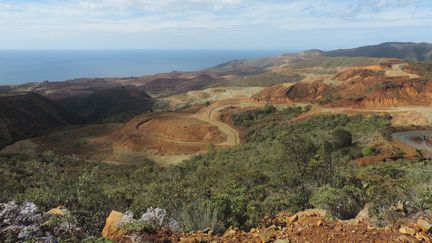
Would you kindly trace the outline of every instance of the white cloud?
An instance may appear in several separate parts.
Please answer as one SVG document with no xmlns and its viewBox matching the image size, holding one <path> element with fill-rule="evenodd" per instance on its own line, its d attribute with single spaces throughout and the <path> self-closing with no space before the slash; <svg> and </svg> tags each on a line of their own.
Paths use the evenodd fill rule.
<svg viewBox="0 0 432 243">
<path fill-rule="evenodd" d="M 135 33 L 165 30 L 206 30 L 210 31 L 256 29 L 272 29 L 285 31 L 298 30 L 347 28 L 407 27 L 432 25 L 432 7 L 427 0 L 316 0 L 312 1 L 292 0 L 153 0 L 75 0 L 32 2 L 23 2 L 15 3 L 10 0 L 6 3 L 0 3 L 0 34 L 23 33 L 69 34 L 82 35 L 86 33 L 110 33 L 114 32 L 123 33 Z"/>
</svg>

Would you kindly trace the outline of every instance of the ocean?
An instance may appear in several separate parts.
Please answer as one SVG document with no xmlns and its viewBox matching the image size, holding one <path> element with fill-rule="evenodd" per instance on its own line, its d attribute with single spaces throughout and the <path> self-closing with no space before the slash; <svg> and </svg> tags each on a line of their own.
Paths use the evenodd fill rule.
<svg viewBox="0 0 432 243">
<path fill-rule="evenodd" d="M 88 78 L 99 77 L 121 77 L 140 76 L 164 72 L 179 71 L 196 71 L 222 63 L 237 59 L 245 59 L 265 57 L 284 53 L 284 51 L 280 51 L 212 50 L 0 50 L 0 85 L 15 84 L 20 84 L 29 82 L 52 81 L 62 81 L 70 79 L 86 77 Z"/>
</svg>

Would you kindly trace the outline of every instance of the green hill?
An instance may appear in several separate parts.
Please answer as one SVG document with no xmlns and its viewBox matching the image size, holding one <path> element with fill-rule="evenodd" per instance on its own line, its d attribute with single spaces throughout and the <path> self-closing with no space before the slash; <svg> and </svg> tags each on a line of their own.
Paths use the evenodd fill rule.
<svg viewBox="0 0 432 243">
<path fill-rule="evenodd" d="M 351 49 L 341 49 L 327 52 L 323 52 L 324 55 L 329 56 L 350 56 L 379 57 L 392 58 L 405 59 L 417 61 L 432 61 L 432 44 L 428 43 L 397 42 L 389 42 L 376 45 L 365 46 Z"/>
</svg>

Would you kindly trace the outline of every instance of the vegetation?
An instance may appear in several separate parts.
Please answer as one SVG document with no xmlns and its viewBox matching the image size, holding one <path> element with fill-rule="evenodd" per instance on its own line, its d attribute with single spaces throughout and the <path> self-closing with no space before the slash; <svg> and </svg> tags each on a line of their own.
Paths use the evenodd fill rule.
<svg viewBox="0 0 432 243">
<path fill-rule="evenodd" d="M 94 92 L 95 93 L 79 96 L 74 96 L 61 99 L 59 103 L 69 110 L 73 111 L 85 119 L 86 122 L 110 122 L 125 121 L 141 113 L 152 110 L 156 105 L 156 101 L 143 91 L 137 90 L 130 87 L 126 86 L 122 87 L 111 88 Z"/>
<path fill-rule="evenodd" d="M 242 145 L 197 156 L 176 166 L 161 169 L 146 161 L 130 165 L 116 166 L 85 161 L 69 157 L 60 157 L 51 153 L 34 156 L 0 156 L 0 181 L 5 189 L 0 192 L 0 201 L 8 201 L 12 199 L 32 201 L 44 210 L 63 205 L 67 208 L 89 235 L 99 235 L 105 219 L 112 209 L 123 211 L 131 210 L 135 214 L 140 214 L 152 207 L 161 208 L 185 230 L 212 229 L 216 232 L 231 226 L 247 229 L 253 226 L 266 215 L 271 215 L 281 210 L 295 211 L 315 207 L 327 209 L 332 217 L 345 219 L 354 217 L 368 202 L 371 206 L 371 213 L 378 223 L 386 222 L 389 208 L 400 200 L 408 202 L 416 209 L 431 209 L 432 201 L 430 196 L 432 164 L 426 161 L 417 163 L 405 162 L 385 163 L 359 168 L 351 163 L 352 159 L 361 157 L 363 148 L 356 142 L 363 137 L 389 126 L 391 117 L 371 116 L 321 115 L 293 123 L 292 118 L 307 110 L 297 107 L 291 107 L 280 111 L 268 104 L 265 108 L 240 113 L 233 117 L 234 124 L 245 128 L 246 142 Z M 150 230 L 145 223 L 132 221 L 125 229 Z"/>
<path fill-rule="evenodd" d="M 256 125 L 260 126 L 262 122 L 274 122 L 281 119 L 288 120 L 305 111 L 309 111 L 310 107 L 303 109 L 300 107 L 289 107 L 279 111 L 276 107 L 271 104 L 266 104 L 264 108 L 260 109 L 253 110 L 241 112 L 242 113 L 233 114 L 232 119 L 235 126 L 240 127 L 247 128 Z"/>
<path fill-rule="evenodd" d="M 422 77 L 425 81 L 431 81 L 432 79 L 432 64 L 430 63 L 418 62 L 414 62 L 404 69 L 409 69 L 409 71 L 411 71 L 417 74 Z"/>
<path fill-rule="evenodd" d="M 377 154 L 378 152 L 379 151 L 375 148 L 370 147 L 366 147 L 362 149 L 362 152 L 363 156 L 373 156 Z"/>
</svg>

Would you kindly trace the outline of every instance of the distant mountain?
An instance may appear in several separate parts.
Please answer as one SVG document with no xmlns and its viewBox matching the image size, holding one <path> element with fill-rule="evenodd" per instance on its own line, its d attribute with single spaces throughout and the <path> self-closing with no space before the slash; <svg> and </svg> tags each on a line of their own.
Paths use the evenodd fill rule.
<svg viewBox="0 0 432 243">
<path fill-rule="evenodd" d="M 50 99 L 34 93 L 25 93 L 23 94 L 0 96 L 0 148 L 17 140 L 38 135 L 45 131 L 56 127 L 79 124 L 83 121 L 79 116 L 67 110 Z"/>
<path fill-rule="evenodd" d="M 284 55 L 263 58 L 253 59 L 235 60 L 224 63 L 205 69 L 204 71 L 225 73 L 233 75 L 252 75 L 262 73 L 274 67 L 280 66 L 288 64 L 292 60 L 297 58 L 297 55 L 293 54 L 288 54 Z"/>
<path fill-rule="evenodd" d="M 377 57 L 394 58 L 411 60 L 416 61 L 432 61 L 432 43 L 422 43 L 400 42 L 388 42 L 377 45 L 366 46 L 350 49 L 342 49 L 331 51 L 326 52 L 322 52 L 322 54 L 330 57 L 341 56 L 355 57 L 359 56 L 370 57 Z"/>
<path fill-rule="evenodd" d="M 122 86 L 120 87 L 114 87 L 96 91 L 90 94 L 69 97 L 57 100 L 62 105 L 66 108 L 76 113 L 82 117 L 88 122 L 108 121 L 119 120 L 153 109 L 154 100 L 145 92 L 141 89 L 134 86 Z"/>
</svg>

